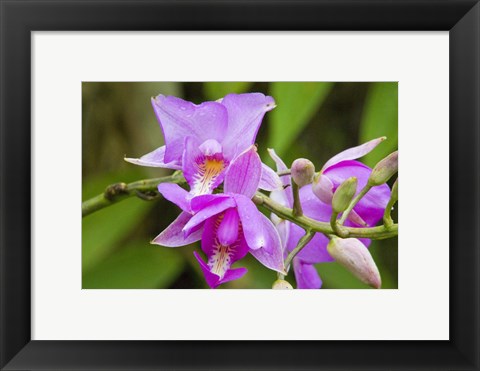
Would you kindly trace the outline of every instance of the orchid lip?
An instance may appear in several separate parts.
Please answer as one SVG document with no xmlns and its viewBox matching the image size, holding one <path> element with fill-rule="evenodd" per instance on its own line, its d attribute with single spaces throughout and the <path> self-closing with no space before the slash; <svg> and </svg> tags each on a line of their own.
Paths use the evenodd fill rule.
<svg viewBox="0 0 480 371">
<path fill-rule="evenodd" d="M 224 245 L 220 243 L 214 246 L 213 254 L 209 257 L 207 265 L 209 266 L 211 272 L 217 275 L 222 279 L 227 271 L 230 269 L 232 262 L 232 257 L 235 247 L 236 246 L 230 245 Z"/>
<path fill-rule="evenodd" d="M 217 182 L 219 177 L 224 171 L 228 164 L 220 153 L 217 154 L 200 156 L 195 159 L 195 164 L 197 168 L 197 172 L 194 176 L 193 185 L 191 193 L 197 195 L 211 193 Z"/>
</svg>

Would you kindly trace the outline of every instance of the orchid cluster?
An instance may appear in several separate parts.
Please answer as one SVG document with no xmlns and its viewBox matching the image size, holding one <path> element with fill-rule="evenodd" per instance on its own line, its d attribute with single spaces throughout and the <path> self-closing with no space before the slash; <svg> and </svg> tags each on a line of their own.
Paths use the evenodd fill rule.
<svg viewBox="0 0 480 371">
<path fill-rule="evenodd" d="M 373 227 L 383 218 L 385 230 L 393 225 L 389 212 L 396 200 L 397 182 L 392 189 L 385 183 L 397 172 L 397 151 L 383 160 L 373 170 L 356 160 L 374 149 L 385 137 L 375 139 L 357 147 L 345 150 L 328 160 L 317 174 L 311 160 L 295 159 L 290 170 L 272 148 L 267 151 L 277 166 L 275 170 L 261 162 L 255 143 L 256 136 L 265 114 L 275 108 L 274 98 L 258 93 L 230 94 L 221 99 L 197 105 L 175 97 L 160 95 L 152 99 L 153 108 L 164 135 L 165 145 L 137 159 L 129 158 L 124 160 L 137 165 L 167 168 L 182 172 L 188 186 L 188 190 L 175 183 L 158 183 L 158 192 L 181 209 L 179 216 L 153 240 L 153 244 L 169 247 L 178 247 L 201 241 L 202 254 L 193 252 L 209 286 L 215 288 L 226 282 L 238 279 L 247 274 L 247 269 L 241 266 L 241 259 L 250 254 L 267 268 L 276 271 L 279 279 L 274 283 L 273 288 L 293 288 L 284 278 L 293 269 L 298 289 L 317 289 L 323 285 L 314 264 L 336 260 L 363 281 L 375 288 L 381 287 L 380 274 L 368 250 L 370 238 L 350 238 L 349 231 Z M 268 200 L 282 207 L 283 213 L 272 212 L 270 220 L 256 206 Z M 305 227 L 305 220 L 331 224 L 332 233 L 321 233 Z M 233 267 L 237 261 L 240 267 Z"/>
</svg>

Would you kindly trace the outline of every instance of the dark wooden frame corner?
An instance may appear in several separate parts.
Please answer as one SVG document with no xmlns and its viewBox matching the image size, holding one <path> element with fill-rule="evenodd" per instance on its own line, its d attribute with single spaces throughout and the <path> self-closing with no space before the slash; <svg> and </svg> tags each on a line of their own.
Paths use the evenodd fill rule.
<svg viewBox="0 0 480 371">
<path fill-rule="evenodd" d="M 480 370 L 479 349 L 479 190 L 480 22 L 480 5 L 477 0 L 335 0 L 297 1 L 293 0 L 227 1 L 111 0 L 91 1 L 63 0 L 0 0 L 1 53 L 0 198 L 0 351 L 0 367 L 5 370 L 154 369 L 269 369 L 273 370 L 354 369 L 395 369 Z M 31 318 L 31 110 L 31 32 L 39 30 L 351 30 L 446 30 L 450 36 L 450 174 L 439 174 L 439 181 L 450 181 L 450 341 L 338 341 L 256 342 L 220 341 L 216 342 L 168 341 L 32 341 L 30 336 Z"/>
</svg>

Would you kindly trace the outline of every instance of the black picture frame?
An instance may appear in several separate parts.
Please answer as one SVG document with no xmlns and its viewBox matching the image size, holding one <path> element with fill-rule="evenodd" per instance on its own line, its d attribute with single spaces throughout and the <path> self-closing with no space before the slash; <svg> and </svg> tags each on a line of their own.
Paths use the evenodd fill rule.
<svg viewBox="0 0 480 371">
<path fill-rule="evenodd" d="M 367 0 L 306 1 L 302 0 L 216 1 L 121 0 L 117 1 L 39 0 L 0 0 L 1 49 L 1 113 L 0 238 L 1 268 L 0 326 L 1 351 L 0 366 L 2 370 L 159 369 L 311 370 L 316 369 L 397 369 L 480 370 L 479 335 L 479 187 L 480 25 L 480 5 L 478 1 L 466 0 L 401 1 Z M 31 335 L 31 103 L 31 32 L 41 30 L 369 30 L 449 30 L 450 45 L 450 174 L 439 174 L 438 181 L 450 181 L 450 341 L 214 341 L 31 341 Z"/>
</svg>

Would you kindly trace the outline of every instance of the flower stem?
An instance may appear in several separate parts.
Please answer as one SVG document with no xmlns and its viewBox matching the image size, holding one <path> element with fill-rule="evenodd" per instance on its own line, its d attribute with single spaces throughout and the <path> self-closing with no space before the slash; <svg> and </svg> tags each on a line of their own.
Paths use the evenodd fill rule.
<svg viewBox="0 0 480 371">
<path fill-rule="evenodd" d="M 338 223 L 341 225 L 343 225 L 347 218 L 350 213 L 356 205 L 368 192 L 371 188 L 371 186 L 367 184 L 351 202 L 348 207 L 342 215 Z"/>
<path fill-rule="evenodd" d="M 315 234 L 315 232 L 309 229 L 307 229 L 305 234 L 299 241 L 296 247 L 290 252 L 285 261 L 285 269 L 288 270 L 288 268 L 297 254 L 311 241 Z"/>
<path fill-rule="evenodd" d="M 289 175 L 291 174 L 291 170 L 290 169 L 286 169 L 288 170 L 285 170 L 277 172 L 277 175 L 280 176 L 284 176 Z"/>
<path fill-rule="evenodd" d="M 176 171 L 173 175 L 164 177 L 142 180 L 134 182 L 128 184 L 124 183 L 116 183 L 107 187 L 103 193 L 83 202 L 82 205 L 82 218 L 94 212 L 132 196 L 136 196 L 145 200 L 152 200 L 158 198 L 159 194 L 157 188 L 158 184 L 163 183 L 172 183 L 181 184 L 185 182 L 183 175 Z"/>
<path fill-rule="evenodd" d="M 395 203 L 397 202 L 398 198 L 398 177 L 392 188 L 391 196 L 389 201 L 385 209 L 385 210 L 383 218 L 384 225 L 385 225 L 387 229 L 392 227 L 391 226 L 393 225 L 393 221 L 391 217 L 391 212 Z"/>
<path fill-rule="evenodd" d="M 330 221 L 330 226 L 337 236 L 344 237 L 342 236 L 347 236 L 341 225 L 339 225 L 337 221 L 338 213 L 332 211 L 332 213 Z"/>
<path fill-rule="evenodd" d="M 331 226 L 329 222 L 322 222 L 306 217 L 305 215 L 297 217 L 293 216 L 293 210 L 282 205 L 274 201 L 261 193 L 257 192 L 252 200 L 256 205 L 261 206 L 270 211 L 282 219 L 288 220 L 296 224 L 306 230 L 310 229 L 315 232 L 319 232 L 324 234 L 337 235 Z M 346 227 L 343 226 L 344 236 L 339 236 L 343 238 L 349 237 L 356 238 L 384 239 L 393 237 L 398 234 L 398 224 L 394 224 L 391 228 L 388 229 L 383 226 L 372 227 L 366 228 Z"/>
<path fill-rule="evenodd" d="M 302 216 L 303 214 L 300 197 L 299 194 L 299 188 L 297 184 L 292 180 L 291 184 L 292 182 L 293 202 L 293 215 L 296 217 Z"/>
</svg>

